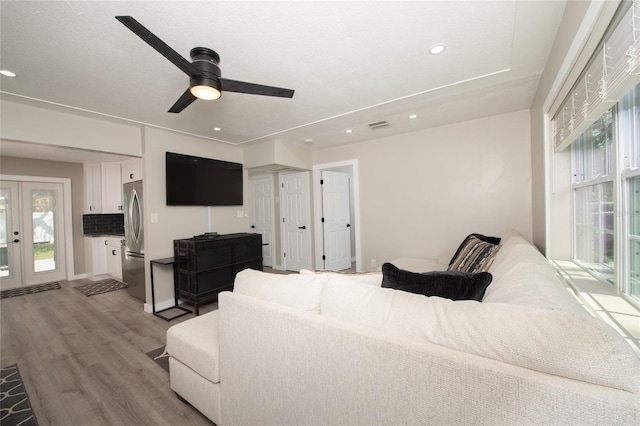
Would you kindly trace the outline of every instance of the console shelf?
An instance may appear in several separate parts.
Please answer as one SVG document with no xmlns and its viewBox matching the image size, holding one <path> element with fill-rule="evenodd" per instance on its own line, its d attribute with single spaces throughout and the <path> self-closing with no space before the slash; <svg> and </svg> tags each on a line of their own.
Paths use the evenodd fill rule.
<svg viewBox="0 0 640 426">
<path fill-rule="evenodd" d="M 178 297 L 195 306 L 195 315 L 199 315 L 199 306 L 216 300 L 220 292 L 226 290 L 232 290 L 235 276 L 241 270 L 250 268 L 262 271 L 262 239 L 260 234 L 244 233 L 233 234 L 197 236 L 189 239 L 174 240 L 174 257 L 182 260 L 176 267 L 176 278 Z"/>
</svg>

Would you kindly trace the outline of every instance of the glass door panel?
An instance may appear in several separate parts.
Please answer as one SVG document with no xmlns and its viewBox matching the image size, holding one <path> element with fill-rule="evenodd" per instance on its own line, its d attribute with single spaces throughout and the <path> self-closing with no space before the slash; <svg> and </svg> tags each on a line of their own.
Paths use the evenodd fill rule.
<svg viewBox="0 0 640 426">
<path fill-rule="evenodd" d="M 65 278 L 65 253 L 62 235 L 64 235 L 63 206 L 63 196 L 62 183 L 22 182 L 22 189 L 23 209 L 22 218 L 25 229 L 22 246 L 24 263 L 25 285 L 38 284 L 56 281 Z"/>
<path fill-rule="evenodd" d="M 0 184 L 0 289 L 5 290 L 15 288 L 22 286 L 22 277 L 20 241 L 20 233 L 19 194 L 18 190 L 19 186 L 17 182 L 3 181 Z"/>
<path fill-rule="evenodd" d="M 30 194 L 31 198 L 31 226 L 33 234 L 33 267 L 35 272 L 51 271 L 56 269 L 55 220 L 55 215 L 56 193 L 54 190 L 32 189 Z"/>
</svg>

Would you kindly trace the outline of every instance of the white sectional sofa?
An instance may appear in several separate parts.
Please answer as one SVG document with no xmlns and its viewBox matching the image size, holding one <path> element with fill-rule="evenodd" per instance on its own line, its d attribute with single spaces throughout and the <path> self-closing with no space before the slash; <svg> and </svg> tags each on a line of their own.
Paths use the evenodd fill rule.
<svg viewBox="0 0 640 426">
<path fill-rule="evenodd" d="M 605 323 L 587 313 L 576 301 L 541 254 L 518 234 L 505 235 L 489 271 L 494 276 L 481 302 L 430 297 L 381 287 L 382 273 L 355 275 L 309 272 L 293 275 L 278 275 L 249 270 L 237 274 L 234 292 L 220 293 L 218 310 L 171 327 L 167 334 L 172 389 L 218 425 L 257 424 L 355 425 L 360 424 L 504 425 L 527 424 L 640 424 L 640 360 L 630 346 Z"/>
</svg>

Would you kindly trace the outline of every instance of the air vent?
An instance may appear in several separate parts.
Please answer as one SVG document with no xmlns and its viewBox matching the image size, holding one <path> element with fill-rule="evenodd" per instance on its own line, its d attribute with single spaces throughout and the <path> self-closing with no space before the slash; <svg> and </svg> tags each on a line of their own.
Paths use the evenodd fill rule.
<svg viewBox="0 0 640 426">
<path fill-rule="evenodd" d="M 389 126 L 389 124 L 387 121 L 381 120 L 383 121 L 372 122 L 374 123 L 369 123 L 368 126 L 371 130 L 373 130 Z"/>
</svg>

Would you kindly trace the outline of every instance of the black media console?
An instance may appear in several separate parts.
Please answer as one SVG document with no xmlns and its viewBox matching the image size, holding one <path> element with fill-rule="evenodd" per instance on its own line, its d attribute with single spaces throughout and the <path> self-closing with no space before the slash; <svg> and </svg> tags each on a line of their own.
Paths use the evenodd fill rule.
<svg viewBox="0 0 640 426">
<path fill-rule="evenodd" d="M 199 306 L 216 300 L 221 291 L 232 289 L 236 273 L 244 269 L 250 268 L 262 271 L 262 239 L 260 234 L 243 233 L 221 235 L 207 234 L 187 239 L 174 240 L 174 257 L 181 260 L 176 266 L 175 279 L 178 297 L 195 306 L 195 315 L 199 315 Z"/>
</svg>

